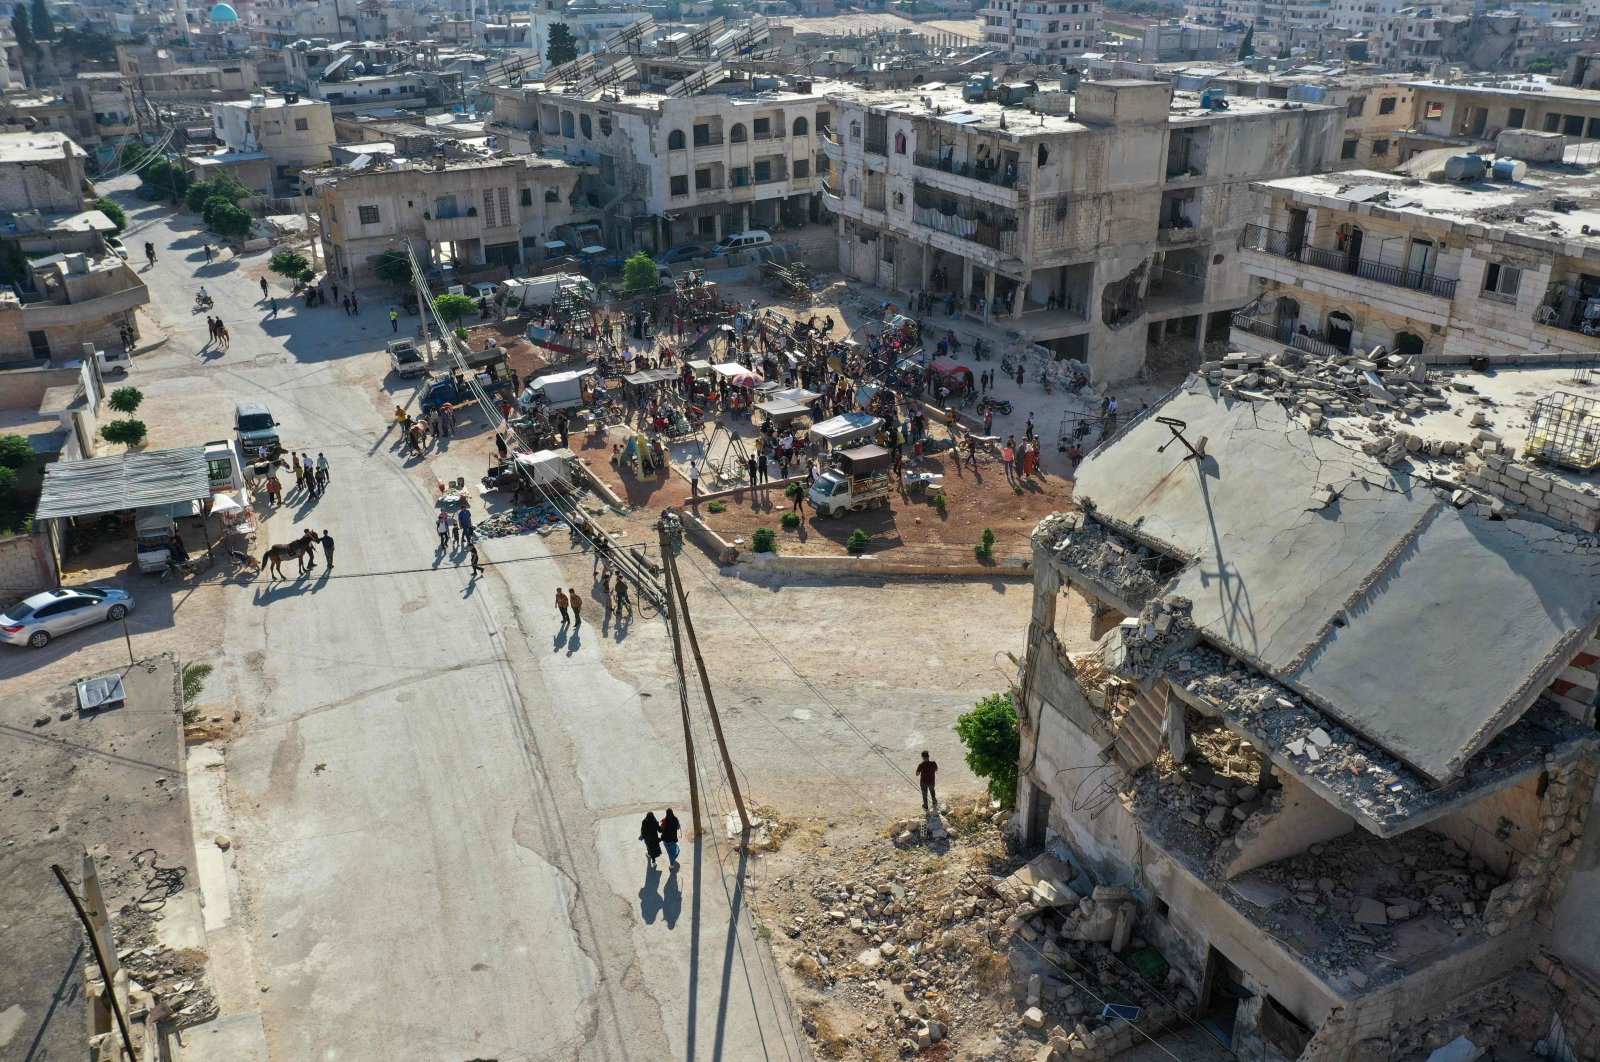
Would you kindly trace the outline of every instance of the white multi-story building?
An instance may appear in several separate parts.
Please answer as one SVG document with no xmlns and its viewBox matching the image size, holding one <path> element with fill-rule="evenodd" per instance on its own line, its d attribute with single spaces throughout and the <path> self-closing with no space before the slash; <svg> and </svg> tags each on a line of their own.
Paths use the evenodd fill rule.
<svg viewBox="0 0 1600 1062">
<path fill-rule="evenodd" d="M 1103 31 L 1103 9 L 1100 0 L 1052 0 L 989 0 L 979 12 L 985 45 L 1008 51 L 1013 59 L 1056 66 L 1087 51 L 1098 51 Z"/>
<path fill-rule="evenodd" d="M 953 295 L 958 312 L 1008 326 L 1064 356 L 1087 362 L 1097 379 L 1119 380 L 1139 372 L 1151 348 L 1178 347 L 1194 362 L 1207 339 L 1225 340 L 1232 312 L 1250 298 L 1247 275 L 1238 268 L 1237 235 L 1259 210 L 1250 182 L 1280 175 L 1323 172 L 1335 165 L 1343 114 L 1333 107 L 1252 99 L 1234 99 L 1227 110 L 1202 108 L 1200 96 L 1156 81 L 1081 81 L 1073 114 L 1066 113 L 1066 93 L 1048 93 L 1034 100 L 1035 113 L 994 103 L 965 103 L 956 89 L 932 89 L 916 95 L 848 88 L 833 91 L 838 138 L 823 141 L 833 172 L 823 200 L 839 216 L 840 267 L 849 275 L 895 291 Z"/>
<path fill-rule="evenodd" d="M 254 96 L 247 100 L 218 103 L 212 106 L 213 134 L 225 153 L 211 159 L 233 157 L 266 165 L 268 184 L 263 188 L 258 177 L 240 177 L 246 187 L 269 194 L 286 196 L 298 190 L 297 176 L 301 170 L 326 164 L 330 159 L 329 146 L 335 139 L 331 107 L 325 102 L 291 94 L 281 97 Z M 203 170 L 207 163 L 204 156 L 194 160 Z"/>
</svg>

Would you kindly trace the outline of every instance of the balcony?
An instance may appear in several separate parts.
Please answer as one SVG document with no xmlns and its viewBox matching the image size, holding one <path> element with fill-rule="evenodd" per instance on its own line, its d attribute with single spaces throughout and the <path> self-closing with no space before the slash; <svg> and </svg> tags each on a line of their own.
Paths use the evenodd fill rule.
<svg viewBox="0 0 1600 1062">
<path fill-rule="evenodd" d="M 821 197 L 823 205 L 834 213 L 843 213 L 843 198 L 838 192 L 824 182 L 821 187 Z"/>
<path fill-rule="evenodd" d="M 1352 260 L 1347 252 L 1310 247 L 1293 240 L 1289 233 L 1252 224 L 1246 226 L 1242 239 L 1243 249 L 1256 251 L 1345 275 L 1355 276 L 1389 286 L 1413 291 L 1447 300 L 1455 298 L 1457 280 L 1366 260 Z"/>
<path fill-rule="evenodd" d="M 888 152 L 888 145 L 887 136 L 879 137 L 868 136 L 864 141 L 864 150 L 866 153 L 878 155 L 887 157 Z"/>
<path fill-rule="evenodd" d="M 915 223 L 926 228 L 1008 253 L 1014 253 L 1017 233 L 1014 227 L 1003 227 L 990 218 L 970 209 L 959 208 L 953 213 L 947 214 L 932 206 L 914 205 L 913 218 Z"/>
<path fill-rule="evenodd" d="M 449 242 L 477 238 L 481 236 L 485 227 L 478 218 L 476 208 L 469 211 L 457 210 L 444 215 L 424 214 L 424 232 L 429 241 L 435 243 Z"/>
<path fill-rule="evenodd" d="M 1291 322 L 1280 325 L 1235 314 L 1232 320 L 1232 328 L 1282 346 L 1288 347 L 1321 357 L 1330 358 L 1346 356 L 1351 351 L 1322 339 L 1299 333 L 1295 324 Z"/>
<path fill-rule="evenodd" d="M 837 163 L 841 161 L 843 156 L 843 148 L 837 138 L 827 134 L 819 136 L 823 155 L 832 163 Z"/>
<path fill-rule="evenodd" d="M 985 184 L 1014 189 L 1019 183 L 1019 175 L 1014 164 L 1008 167 L 988 166 L 942 158 L 938 153 L 918 151 L 913 154 L 913 161 L 916 166 Z"/>
<path fill-rule="evenodd" d="M 721 147 L 724 143 L 724 137 L 721 133 L 702 136 L 695 136 L 693 140 L 693 146 L 696 150 L 706 148 Z"/>
<path fill-rule="evenodd" d="M 1158 228 L 1158 241 L 1165 245 L 1179 245 L 1193 242 L 1198 239 L 1199 231 L 1192 221 L 1186 218 L 1182 218 L 1178 222 L 1166 221 L 1160 224 Z"/>
<path fill-rule="evenodd" d="M 1600 316 L 1592 317 L 1587 314 L 1591 300 L 1568 295 L 1558 287 L 1551 291 L 1544 302 L 1534 311 L 1533 320 L 1538 325 L 1586 337 L 1594 344 L 1600 344 Z"/>
</svg>

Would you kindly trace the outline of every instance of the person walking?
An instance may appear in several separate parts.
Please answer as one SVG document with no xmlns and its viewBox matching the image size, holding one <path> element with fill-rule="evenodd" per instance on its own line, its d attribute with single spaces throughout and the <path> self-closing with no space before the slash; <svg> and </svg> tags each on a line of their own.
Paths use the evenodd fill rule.
<svg viewBox="0 0 1600 1062">
<path fill-rule="evenodd" d="M 279 309 L 277 301 L 275 297 L 271 297 L 269 300 L 270 312 L 269 319 L 276 319 Z"/>
<path fill-rule="evenodd" d="M 304 482 L 309 494 L 313 497 L 319 497 L 321 493 L 315 472 L 314 460 L 308 452 L 303 452 L 300 457 Z"/>
<path fill-rule="evenodd" d="M 327 569 L 331 571 L 334 565 L 333 560 L 335 542 L 328 529 L 324 529 L 319 540 L 322 548 Z"/>
<path fill-rule="evenodd" d="M 1035 418 L 1034 414 L 1031 410 L 1026 418 L 1025 433 L 1025 439 L 1033 439 L 1035 431 Z"/>
<path fill-rule="evenodd" d="M 316 475 L 319 487 L 324 489 L 331 478 L 329 463 L 324 454 L 319 451 L 316 461 Z"/>
<path fill-rule="evenodd" d="M 359 315 L 359 306 L 357 294 L 352 290 L 350 293 L 350 301 L 351 311 L 353 315 Z"/>
<path fill-rule="evenodd" d="M 563 627 L 567 626 L 571 621 L 568 612 L 570 602 L 566 594 L 562 589 L 558 587 L 555 596 L 555 603 L 557 608 L 560 613 Z"/>
<path fill-rule="evenodd" d="M 342 307 L 347 316 L 350 315 L 351 309 L 351 301 L 349 296 L 347 293 L 342 300 Z"/>
<path fill-rule="evenodd" d="M 917 765 L 914 772 L 919 782 L 924 811 L 931 810 L 938 811 L 935 781 L 938 766 L 936 761 L 931 760 L 929 751 L 925 750 L 921 752 L 921 760 Z"/>
<path fill-rule="evenodd" d="M 303 470 L 299 460 L 298 452 L 291 451 L 289 462 L 290 464 L 290 469 L 295 475 L 297 489 L 305 487 Z"/>
<path fill-rule="evenodd" d="M 1002 450 L 1002 464 L 1004 473 L 1008 481 L 1013 481 L 1013 465 L 1015 457 L 1015 450 L 1012 442 L 1008 439 L 1007 443 Z"/>
<path fill-rule="evenodd" d="M 673 872 L 681 868 L 678 859 L 680 850 L 679 839 L 681 824 L 669 806 L 659 823 L 661 840 L 669 860 L 669 867 Z"/>
<path fill-rule="evenodd" d="M 495 438 L 497 450 L 501 461 L 505 461 L 508 456 L 508 445 L 503 432 L 497 432 Z"/>
<path fill-rule="evenodd" d="M 474 543 L 469 549 L 469 557 L 471 568 L 471 574 L 474 579 L 478 574 L 482 574 L 484 570 L 481 564 L 478 552 Z"/>
<path fill-rule="evenodd" d="M 568 589 L 568 594 L 572 611 L 574 628 L 581 627 L 581 597 L 575 587 Z"/>
<path fill-rule="evenodd" d="M 210 244 L 206 243 L 203 247 L 206 263 L 211 265 L 213 258 L 213 250 Z"/>
<path fill-rule="evenodd" d="M 282 503 L 282 486 L 275 470 L 269 474 L 266 484 L 269 503 L 279 507 Z"/>
<path fill-rule="evenodd" d="M 389 318 L 391 322 L 392 332 L 398 333 L 398 326 L 399 314 L 397 310 L 391 309 L 389 313 Z"/>
<path fill-rule="evenodd" d="M 651 869 L 655 869 L 657 860 L 661 857 L 661 832 L 660 825 L 653 812 L 647 812 L 642 822 L 639 838 L 645 845 L 648 863 Z"/>
<path fill-rule="evenodd" d="M 263 300 L 267 299 L 269 294 L 268 283 L 266 279 L 262 277 L 259 282 L 262 293 Z"/>
<path fill-rule="evenodd" d="M 447 548 L 453 525 L 448 515 L 444 511 L 439 511 L 436 523 L 436 529 L 439 536 L 439 551 L 442 552 Z"/>
<path fill-rule="evenodd" d="M 691 460 L 689 470 L 689 477 L 691 485 L 691 500 L 697 500 L 699 496 L 700 471 L 696 461 Z"/>
<path fill-rule="evenodd" d="M 475 544 L 475 533 L 472 522 L 472 518 L 470 510 L 463 508 L 457 513 L 457 520 L 460 530 L 463 543 L 469 546 Z"/>
<path fill-rule="evenodd" d="M 803 484 L 795 483 L 789 489 L 793 489 L 793 501 L 791 511 L 800 515 L 803 520 L 803 512 L 804 502 L 806 495 L 806 490 Z"/>
<path fill-rule="evenodd" d="M 984 420 L 984 435 L 992 435 L 992 428 L 994 416 L 992 409 L 985 411 Z"/>
</svg>

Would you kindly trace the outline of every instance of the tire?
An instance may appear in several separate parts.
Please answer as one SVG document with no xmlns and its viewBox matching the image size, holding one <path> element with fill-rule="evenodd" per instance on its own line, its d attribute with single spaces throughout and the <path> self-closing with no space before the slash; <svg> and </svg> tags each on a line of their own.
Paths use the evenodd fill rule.
<svg viewBox="0 0 1600 1062">
<path fill-rule="evenodd" d="M 107 621 L 117 621 L 123 619 L 127 613 L 127 607 L 121 604 L 115 604 L 108 610 L 107 617 Z"/>
<path fill-rule="evenodd" d="M 51 638 L 49 632 L 41 629 L 36 631 L 30 635 L 28 642 L 29 646 L 35 649 L 39 649 L 43 648 L 50 642 Z"/>
</svg>

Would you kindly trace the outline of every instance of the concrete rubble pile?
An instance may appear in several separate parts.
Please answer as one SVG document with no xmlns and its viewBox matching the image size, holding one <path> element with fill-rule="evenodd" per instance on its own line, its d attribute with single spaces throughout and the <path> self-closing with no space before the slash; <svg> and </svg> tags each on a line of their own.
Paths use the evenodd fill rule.
<svg viewBox="0 0 1600 1062">
<path fill-rule="evenodd" d="M 1095 580 L 1130 603 L 1138 604 L 1150 597 L 1167 578 L 1159 571 L 1157 558 L 1147 550 L 1135 547 L 1093 521 L 1085 521 L 1077 514 L 1056 513 L 1044 518 L 1034 531 L 1035 536 L 1050 543 L 1053 551 L 1068 566 Z"/>
<path fill-rule="evenodd" d="M 1471 856 L 1449 839 L 1422 829 L 1383 840 L 1356 829 L 1328 842 L 1310 845 L 1306 851 L 1254 869 L 1235 879 L 1237 887 L 1226 894 L 1234 907 L 1271 931 L 1291 922 L 1314 924 L 1321 945 L 1304 956 L 1307 961 L 1324 971 L 1343 975 L 1359 988 L 1376 979 L 1400 978 L 1406 970 L 1391 964 L 1375 979 L 1362 971 L 1375 954 L 1393 948 L 1399 926 L 1426 916 L 1461 935 L 1480 929 L 1490 896 L 1502 882 L 1481 859 Z"/>
<path fill-rule="evenodd" d="M 1192 618 L 1192 601 L 1180 595 L 1169 594 L 1146 603 L 1138 616 L 1123 621 L 1107 640 L 1103 653 L 1105 666 L 1114 673 L 1131 678 L 1147 678 L 1159 671 L 1162 660 L 1172 651 L 1196 644 L 1198 632 Z"/>
<path fill-rule="evenodd" d="M 181 1027 L 209 1021 L 218 1014 L 218 1005 L 206 978 L 205 955 L 197 951 L 176 950 L 156 941 L 156 916 L 136 905 L 127 905 L 113 919 L 113 931 L 118 944 L 117 959 L 130 978 L 130 996 L 135 1002 L 135 1011 L 152 1011 L 158 1020 L 171 1022 Z M 98 979 L 98 969 L 92 961 L 88 967 L 92 978 Z"/>
<path fill-rule="evenodd" d="M 1189 732 L 1190 754 L 1182 764 L 1175 764 L 1166 751 L 1128 786 L 1127 793 L 1144 822 L 1158 824 L 1165 844 L 1188 855 L 1193 868 L 1208 871 L 1212 862 L 1231 858 L 1233 846 L 1220 843 L 1232 839 L 1252 816 L 1270 808 L 1275 794 L 1260 790 L 1262 764 L 1248 743 L 1213 723 Z"/>
</svg>

